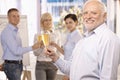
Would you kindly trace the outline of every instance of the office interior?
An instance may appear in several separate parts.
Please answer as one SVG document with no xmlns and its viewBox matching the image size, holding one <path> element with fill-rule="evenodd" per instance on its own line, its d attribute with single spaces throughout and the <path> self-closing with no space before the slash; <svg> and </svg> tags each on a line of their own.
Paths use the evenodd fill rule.
<svg viewBox="0 0 120 80">
<path fill-rule="evenodd" d="M 78 9 L 78 11 L 81 11 L 81 9 L 86 0 L 0 0 L 0 17 L 3 16 L 7 15 L 7 13 L 8 9 L 13 8 L 17 8 L 20 12 L 20 13 L 24 18 L 25 16 L 26 24 L 25 22 L 26 26 L 27 32 L 23 32 L 26 34 L 27 38 L 24 39 L 26 39 L 28 43 L 24 45 L 28 45 L 28 46 L 33 44 L 34 36 L 38 31 L 39 33 L 40 25 L 40 16 L 45 12 L 50 12 L 52 14 L 55 28 L 57 29 L 61 29 L 62 24 L 60 25 L 58 25 L 62 17 L 65 13 L 71 11 L 69 10 L 73 10 L 74 13 L 74 9 Z M 120 11 L 120 0 L 99 0 L 103 2 L 104 2 L 107 7 L 107 18 L 106 22 L 109 27 L 116 35 L 120 37 L 120 15 L 119 17 Z M 25 80 L 35 80 L 35 67 L 36 57 L 32 54 L 32 50 L 28 56 L 27 54 L 27 59 L 29 61 L 25 63 L 24 68 L 27 72 L 25 72 L 26 74 L 23 73 L 22 77 L 27 76 Z M 7 80 L 6 76 L 5 76 L 4 72 L 0 71 L 0 80 Z M 120 71 L 118 67 L 118 80 L 120 80 Z M 84 30 L 83 26 L 79 26 L 83 33 L 84 31 Z M 0 29 L 2 25 L 3 27 L 2 21 L 0 21 Z M 63 75 L 63 73 L 59 72 L 58 71 L 58 75 Z M 2 55 L 1 51 L 0 54 L 1 55 Z M 0 30 L 1 32 L 1 28 Z M 59 78 L 58 80 L 60 80 Z M 2 60 L 1 61 L 2 63 Z"/>
</svg>

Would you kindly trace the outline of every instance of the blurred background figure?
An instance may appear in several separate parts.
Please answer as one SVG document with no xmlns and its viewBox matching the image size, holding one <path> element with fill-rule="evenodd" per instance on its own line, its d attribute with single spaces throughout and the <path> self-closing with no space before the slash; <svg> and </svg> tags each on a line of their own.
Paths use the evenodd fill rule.
<svg viewBox="0 0 120 80">
<path fill-rule="evenodd" d="M 69 60 L 73 51 L 73 50 L 75 47 L 75 46 L 80 39 L 82 39 L 82 35 L 78 29 L 77 30 L 78 21 L 77 16 L 74 14 L 69 14 L 67 15 L 66 15 L 64 19 L 65 23 L 65 25 L 67 29 L 69 32 L 67 35 L 67 36 L 64 46 L 63 44 L 63 48 L 62 48 L 57 44 L 53 42 L 51 42 L 51 46 L 52 45 L 57 48 L 57 50 L 61 52 L 64 56 L 65 61 L 66 60 Z M 64 76 L 63 80 L 68 80 L 70 79 L 66 76 Z"/>
<path fill-rule="evenodd" d="M 27 47 L 22 47 L 22 42 L 18 32 L 19 28 L 18 25 L 20 21 L 20 16 L 19 12 L 16 8 L 12 8 L 10 9 L 9 9 L 7 13 L 8 21 L 9 22 L 7 26 L 4 29 L 1 34 L 1 43 L 3 51 L 3 55 L 2 57 L 4 61 L 4 71 L 8 79 L 9 80 L 21 80 L 21 76 L 23 69 L 23 65 L 22 60 L 23 56 L 25 53 L 39 48 L 39 42 L 36 42 L 33 46 Z"/>
<path fill-rule="evenodd" d="M 53 47 L 49 45 L 50 40 L 51 41 L 59 45 L 60 45 L 60 34 L 59 32 L 54 30 L 53 22 L 52 17 L 50 13 L 45 13 L 43 14 L 42 15 L 40 21 L 40 26 L 41 24 L 40 28 L 40 32 L 36 34 L 35 33 L 34 42 L 41 40 L 40 39 L 43 41 L 43 44 L 41 48 L 37 50 L 34 51 L 34 55 L 37 56 L 36 66 L 35 70 L 36 80 L 55 80 L 57 72 L 57 68 L 53 63 L 51 59 L 44 53 L 46 49 L 44 48 L 49 47 Z M 44 34 L 46 35 L 43 35 Z"/>
</svg>

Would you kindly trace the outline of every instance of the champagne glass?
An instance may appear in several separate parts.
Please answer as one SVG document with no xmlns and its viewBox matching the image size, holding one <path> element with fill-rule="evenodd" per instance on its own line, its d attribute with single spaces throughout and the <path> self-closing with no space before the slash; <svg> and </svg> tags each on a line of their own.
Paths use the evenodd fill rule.
<svg viewBox="0 0 120 80">
<path fill-rule="evenodd" d="M 51 33 L 50 38 L 50 42 L 57 43 L 57 41 L 56 37 L 54 33 Z M 56 53 L 56 49 L 57 50 L 55 46 L 51 45 L 48 47 L 51 47 Z"/>
<path fill-rule="evenodd" d="M 49 45 L 50 41 L 50 37 L 48 31 L 41 31 L 42 35 L 41 33 L 43 43 L 45 47 L 45 50 Z M 47 55 L 46 56 L 47 58 Z"/>
<path fill-rule="evenodd" d="M 37 35 L 37 40 L 38 42 L 42 41 L 42 35 L 40 34 Z M 40 45 L 39 46 L 40 48 Z"/>
<path fill-rule="evenodd" d="M 43 31 L 41 36 L 42 38 L 43 43 L 45 47 L 49 46 L 50 38 L 48 31 Z"/>
<path fill-rule="evenodd" d="M 40 42 L 42 40 L 42 36 L 39 34 L 37 37 L 37 41 Z"/>
</svg>

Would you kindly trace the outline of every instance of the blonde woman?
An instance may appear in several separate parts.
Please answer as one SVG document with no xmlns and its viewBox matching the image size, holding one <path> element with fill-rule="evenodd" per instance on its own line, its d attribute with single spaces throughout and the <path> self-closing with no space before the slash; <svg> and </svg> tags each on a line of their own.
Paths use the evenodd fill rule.
<svg viewBox="0 0 120 80">
<path fill-rule="evenodd" d="M 44 52 L 45 52 L 44 46 L 43 48 L 42 46 L 41 48 L 35 51 L 34 50 L 34 55 L 37 56 L 36 66 L 35 70 L 36 80 L 55 80 L 57 71 L 57 67 L 53 64 L 51 59 L 47 56 L 46 56 Z M 60 34 L 54 30 L 53 29 L 53 24 L 52 17 L 50 13 L 46 13 L 42 14 L 40 21 L 40 26 L 41 24 L 40 29 L 45 32 L 49 32 L 50 38 L 50 40 L 54 41 L 55 43 L 60 44 L 59 38 L 61 38 L 59 36 Z M 39 34 L 36 34 L 34 40 L 35 43 L 37 40 L 37 35 Z"/>
</svg>

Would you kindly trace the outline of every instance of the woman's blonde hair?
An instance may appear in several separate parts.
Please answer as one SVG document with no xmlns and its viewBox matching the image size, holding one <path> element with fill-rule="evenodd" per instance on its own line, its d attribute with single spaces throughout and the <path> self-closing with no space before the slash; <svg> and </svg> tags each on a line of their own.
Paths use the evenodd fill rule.
<svg viewBox="0 0 120 80">
<path fill-rule="evenodd" d="M 51 19 L 52 21 L 52 17 L 50 13 L 46 12 L 47 13 L 42 14 L 40 21 L 41 27 L 45 27 L 43 25 L 43 22 L 47 19 Z"/>
</svg>

